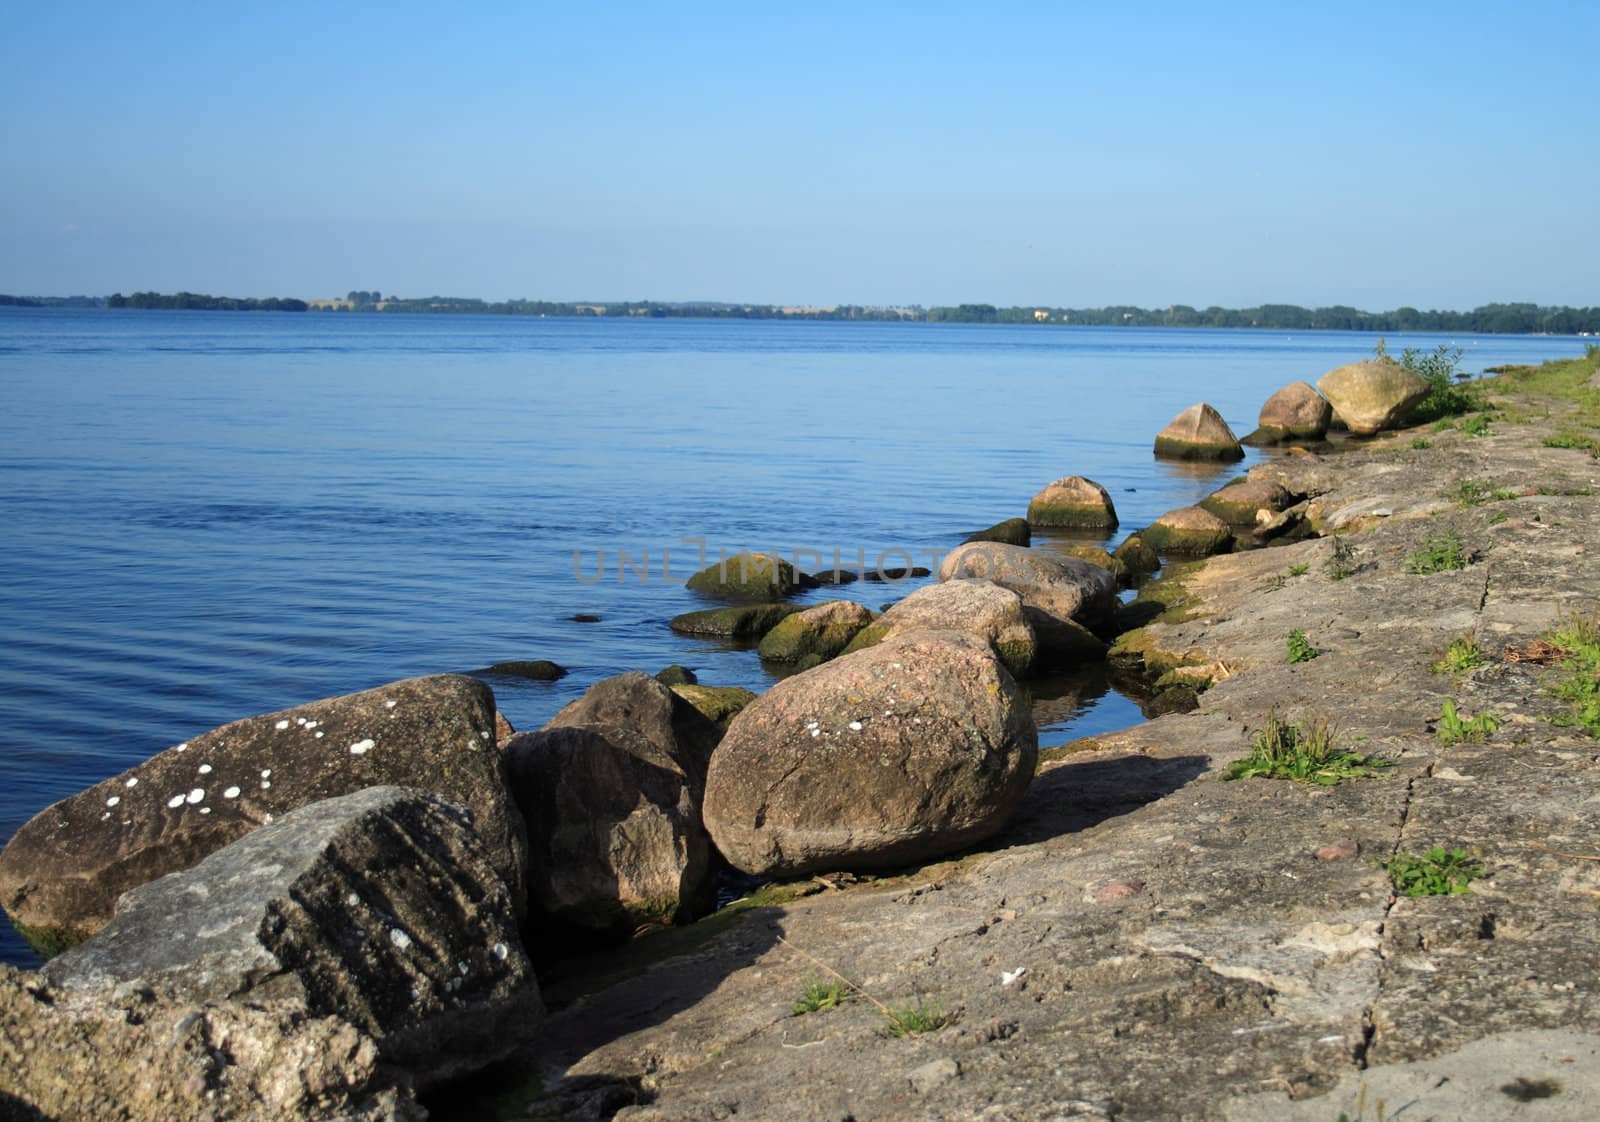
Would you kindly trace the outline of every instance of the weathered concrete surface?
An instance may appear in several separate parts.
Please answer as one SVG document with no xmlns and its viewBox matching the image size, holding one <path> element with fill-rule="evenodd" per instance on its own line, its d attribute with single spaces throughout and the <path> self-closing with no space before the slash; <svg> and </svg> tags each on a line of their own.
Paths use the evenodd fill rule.
<svg viewBox="0 0 1600 1122">
<path fill-rule="evenodd" d="M 1489 1037 L 1465 1062 L 1502 1112 L 1459 1117 L 1589 1117 L 1600 987 L 1600 743 L 1551 721 L 1562 707 L 1542 689 L 1557 670 L 1498 660 L 1455 681 L 1430 669 L 1449 640 L 1470 629 L 1491 655 L 1600 600 L 1600 505 L 1592 495 L 1534 495 L 1462 509 L 1436 497 L 1463 477 L 1519 489 L 1600 490 L 1600 465 L 1581 452 L 1539 446 L 1560 416 L 1537 426 L 1496 423 L 1487 438 L 1432 433 L 1433 448 L 1413 451 L 1408 431 L 1336 457 L 1286 457 L 1254 472 L 1316 497 L 1331 515 L 1359 504 L 1368 511 L 1335 580 L 1326 567 L 1334 542 L 1320 539 L 1206 561 L 1169 621 L 1150 626 L 1149 642 L 1213 668 L 1217 682 L 1194 713 L 1159 718 L 1044 766 L 1007 830 L 967 857 L 893 878 L 713 918 L 693 948 L 565 996 L 531 1065 L 558 1104 L 565 1088 L 610 1087 L 617 1119 L 970 1120 L 1291 1118 L 1301 1098 L 1308 1118 L 1377 1117 L 1371 1091 L 1362 1117 L 1344 1090 L 1369 1073 L 1395 1118 L 1408 1074 L 1389 1065 L 1438 1061 Z M 1378 777 L 1319 789 L 1271 780 L 1220 782 L 1219 767 L 1241 756 L 1271 707 L 1291 717 L 1322 714 L 1337 720 L 1349 745 L 1397 762 Z M 1467 895 L 1395 902 L 1378 860 L 1435 844 L 1479 850 L 1490 874 Z M 885 1018 L 861 997 L 827 1013 L 791 1014 L 805 977 L 824 976 L 820 960 L 893 1006 L 923 998 L 957 1015 L 953 1026 L 900 1040 L 879 1034 Z M 1527 1033 L 1578 1033 L 1550 1056 L 1573 1059 L 1557 1097 L 1516 1103 L 1498 1087 L 1546 1078 Z M 1503 723 L 1486 744 L 1441 748 L 1431 729 L 1447 696 L 1466 712 L 1497 711 Z M 1480 558 L 1464 572 L 1407 575 L 1406 554 L 1448 527 Z M 1290 666 L 1283 636 L 1300 627 L 1324 655 Z"/>
</svg>

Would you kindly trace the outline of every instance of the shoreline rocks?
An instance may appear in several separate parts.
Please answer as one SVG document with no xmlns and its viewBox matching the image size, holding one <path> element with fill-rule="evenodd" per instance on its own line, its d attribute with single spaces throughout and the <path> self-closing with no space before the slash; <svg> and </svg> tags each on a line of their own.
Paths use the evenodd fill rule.
<svg viewBox="0 0 1600 1122">
<path fill-rule="evenodd" d="M 690 590 L 715 599 L 752 602 L 779 602 L 801 589 L 801 579 L 792 565 L 773 555 L 740 553 L 703 569 L 688 578 L 685 586 Z"/>
<path fill-rule="evenodd" d="M 1317 442 L 1325 438 L 1333 416 L 1332 406 L 1311 385 L 1303 381 L 1297 381 L 1282 388 L 1269 397 L 1259 412 L 1257 429 L 1243 439 L 1243 443 L 1253 445 L 1268 445 L 1293 442 Z"/>
<path fill-rule="evenodd" d="M 875 645 L 890 637 L 921 630 L 956 631 L 972 634 L 987 643 L 1015 678 L 1026 677 L 1037 656 L 1037 639 L 1024 614 L 1022 599 L 1017 593 L 986 580 L 953 580 L 919 589 L 889 607 L 882 616 L 858 633 L 844 653 L 849 654 Z"/>
<path fill-rule="evenodd" d="M 1203 507 L 1195 506 L 1168 512 L 1141 533 L 1142 538 L 1153 548 L 1160 552 L 1198 556 L 1207 556 L 1231 549 L 1233 534 L 1227 523 Z"/>
<path fill-rule="evenodd" d="M 1113 502 L 1105 488 L 1092 480 L 1079 476 L 1068 476 L 1052 482 L 1035 495 L 1029 504 L 1026 520 L 1030 527 L 1115 530 L 1119 523 Z M 1027 541 L 1014 544 L 1027 545 Z"/>
<path fill-rule="evenodd" d="M 1010 518 L 968 536 L 962 544 L 978 542 L 993 542 L 1021 546 L 1031 545 L 1031 528 L 1026 518 Z"/>
<path fill-rule="evenodd" d="M 1392 360 L 1385 359 L 1358 362 L 1340 366 L 1319 379 L 1317 387 L 1329 403 L 1335 415 L 1354 435 L 1369 436 L 1401 424 L 1412 409 L 1428 395 L 1430 387 L 1425 379 Z"/>
<path fill-rule="evenodd" d="M 966 579 L 989 580 L 1022 596 L 1025 616 L 1035 632 L 1041 655 L 1061 660 L 1077 660 L 1102 654 L 1105 646 L 1092 633 L 1109 628 L 1116 606 L 1116 580 L 1108 571 L 1078 558 L 1056 556 L 1035 550 L 992 543 L 976 543 L 959 547 L 944 558 L 940 568 L 940 580 Z"/>
<path fill-rule="evenodd" d="M 1242 459 L 1245 454 L 1236 436 L 1214 407 L 1202 402 L 1190 406 L 1177 416 L 1155 437 L 1154 452 L 1159 457 L 1176 459 L 1230 461 Z"/>
<path fill-rule="evenodd" d="M 804 609 L 783 619 L 763 637 L 758 647 L 760 658 L 769 661 L 793 664 L 802 670 L 829 660 L 843 651 L 854 637 L 876 618 L 870 610 L 853 601 L 835 600 Z"/>
</svg>

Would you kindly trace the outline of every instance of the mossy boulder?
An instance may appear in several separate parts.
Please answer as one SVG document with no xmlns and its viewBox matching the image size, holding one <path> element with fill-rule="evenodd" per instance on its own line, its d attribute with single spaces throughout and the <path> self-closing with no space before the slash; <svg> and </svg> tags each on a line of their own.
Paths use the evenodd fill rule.
<svg viewBox="0 0 1600 1122">
<path fill-rule="evenodd" d="M 988 643 L 1014 677 L 1026 676 L 1036 659 L 1038 642 L 1033 629 L 1026 619 L 1021 595 L 988 581 L 953 580 L 917 590 L 886 609 L 882 616 L 859 632 L 844 653 L 848 654 L 876 645 L 891 636 L 922 630 L 956 631 L 972 634 Z"/>
<path fill-rule="evenodd" d="M 1155 439 L 1154 450 L 1157 456 L 1177 459 L 1231 461 L 1242 459 L 1244 455 L 1240 442 L 1217 410 L 1207 403 L 1196 403 L 1179 414 Z"/>
<path fill-rule="evenodd" d="M 726 558 L 696 573 L 687 580 L 687 587 L 692 591 L 717 599 L 753 602 L 773 602 L 785 599 L 801 587 L 802 582 L 792 565 L 775 556 L 745 552 Z"/>
<path fill-rule="evenodd" d="M 1295 499 L 1282 485 L 1266 480 L 1245 480 L 1230 484 L 1202 500 L 1198 505 L 1232 525 L 1254 526 L 1270 521 L 1275 515 L 1293 505 Z"/>
<path fill-rule="evenodd" d="M 975 533 L 966 538 L 964 543 L 981 542 L 993 542 L 1021 546 L 1031 545 L 1031 530 L 1028 520 L 1023 518 L 1011 518 L 998 523 L 986 529 Z"/>
<path fill-rule="evenodd" d="M 759 695 L 740 687 L 693 684 L 681 684 L 672 687 L 673 692 L 686 701 L 709 720 L 725 730 L 727 723 Z"/>
<path fill-rule="evenodd" d="M 1267 445 L 1297 441 L 1321 441 L 1326 435 L 1332 418 L 1333 408 L 1312 386 L 1303 381 L 1296 381 L 1275 392 L 1263 405 L 1258 417 L 1258 428 L 1244 439 L 1244 444 Z"/>
<path fill-rule="evenodd" d="M 1383 359 L 1347 364 L 1327 373 L 1317 382 L 1317 387 L 1353 434 L 1371 435 L 1383 430 L 1398 427 L 1414 407 L 1426 397 L 1430 388 L 1426 380 L 1393 360 Z"/>
<path fill-rule="evenodd" d="M 1027 521 L 1031 526 L 1064 528 L 1113 530 L 1119 525 L 1114 505 L 1106 489 L 1096 482 L 1080 476 L 1070 476 L 1053 481 L 1033 497 L 1028 508 Z"/>
<path fill-rule="evenodd" d="M 946 555 L 940 570 L 941 582 L 959 579 L 990 580 L 1022 597 L 1024 615 L 1038 640 L 1039 661 L 1068 664 L 1103 654 L 1104 646 L 1092 634 L 1110 628 L 1116 605 L 1117 583 L 1108 571 L 1078 558 L 994 543 L 969 543 Z"/>
<path fill-rule="evenodd" d="M 762 659 L 776 662 L 815 665 L 839 655 L 859 631 L 873 620 L 873 613 L 862 605 L 851 601 L 838 600 L 824 603 L 787 616 L 766 634 L 757 649 Z"/>
<path fill-rule="evenodd" d="M 1204 556 L 1229 551 L 1233 540 L 1232 530 L 1225 521 L 1198 505 L 1169 512 L 1140 533 L 1148 544 L 1160 552 Z"/>
<path fill-rule="evenodd" d="M 738 639 L 759 639 L 786 617 L 801 610 L 800 606 L 781 604 L 761 604 L 701 610 L 682 614 L 673 618 L 668 625 L 677 633 L 699 636 Z"/>
<path fill-rule="evenodd" d="M 1126 539 L 1111 553 L 1114 558 L 1121 561 L 1130 574 L 1144 575 L 1156 572 L 1160 569 L 1160 559 L 1156 551 L 1149 546 L 1139 534 L 1133 534 Z"/>
<path fill-rule="evenodd" d="M 669 687 L 697 683 L 698 679 L 695 673 L 688 668 L 678 664 L 672 664 L 658 672 L 655 676 L 656 680 Z"/>
<path fill-rule="evenodd" d="M 507 677 L 517 677 L 539 681 L 554 681 L 565 677 L 569 671 L 555 663 L 547 660 L 511 660 L 495 663 L 474 673 L 480 674 Z"/>
<path fill-rule="evenodd" d="M 1130 574 L 1127 564 L 1102 547 L 1090 545 L 1080 545 L 1071 547 L 1066 551 L 1069 555 L 1106 570 L 1121 584 L 1125 584 Z"/>
</svg>

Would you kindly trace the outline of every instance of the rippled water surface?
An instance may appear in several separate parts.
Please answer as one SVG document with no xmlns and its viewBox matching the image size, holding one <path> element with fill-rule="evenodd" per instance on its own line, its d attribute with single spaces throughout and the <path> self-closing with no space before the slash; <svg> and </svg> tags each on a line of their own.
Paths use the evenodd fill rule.
<svg viewBox="0 0 1600 1122">
<path fill-rule="evenodd" d="M 873 563 L 883 550 L 907 550 L 919 565 L 979 527 L 1022 513 L 1037 488 L 1062 474 L 1088 474 L 1110 489 L 1127 532 L 1199 497 L 1240 468 L 1181 470 L 1152 460 L 1152 435 L 1192 401 L 1211 401 L 1242 435 L 1272 390 L 1371 352 L 1375 338 L 1349 334 L 972 326 L 0 309 L 0 843 L 42 807 L 223 721 L 418 674 L 467 670 L 510 658 L 553 658 L 573 671 L 558 684 L 492 679 L 502 709 L 518 728 L 534 727 L 603 675 L 682 662 L 709 682 L 762 688 L 772 681 L 752 652 L 673 635 L 665 621 L 700 604 L 677 584 L 698 561 L 699 547 L 809 549 Z M 1465 336 L 1466 368 L 1583 353 L 1577 339 Z M 1041 736 L 1046 745 L 1138 720 L 1130 702 L 1092 691 Z M 838 593 L 877 606 L 914 586 L 852 585 Z M 29 961 L 8 927 L 0 926 L 0 961 Z M 604 550 L 602 582 L 574 579 L 574 550 L 591 580 Z M 1391 336 L 1390 350 L 1452 340 Z M 662 580 L 662 551 L 670 549 L 673 581 Z M 635 562 L 619 582 L 618 550 Z"/>
</svg>

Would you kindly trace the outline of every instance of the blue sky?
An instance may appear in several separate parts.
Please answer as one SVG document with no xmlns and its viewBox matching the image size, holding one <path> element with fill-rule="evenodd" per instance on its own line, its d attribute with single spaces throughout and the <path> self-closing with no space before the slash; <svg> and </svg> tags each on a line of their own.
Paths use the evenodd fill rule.
<svg viewBox="0 0 1600 1122">
<path fill-rule="evenodd" d="M 1600 30 L 1600 6 L 1576 3 L 1246 4 L 502 4 L 40 5 L 4 0 L 0 62 L 0 292 L 54 294 L 183 289 L 239 295 L 337 296 L 348 290 L 559 299 L 716 299 L 787 303 L 1335 304 L 1464 308 L 1496 300 L 1600 304 L 1593 247 L 1600 242 L 1600 96 L 1590 65 Z"/>
</svg>

